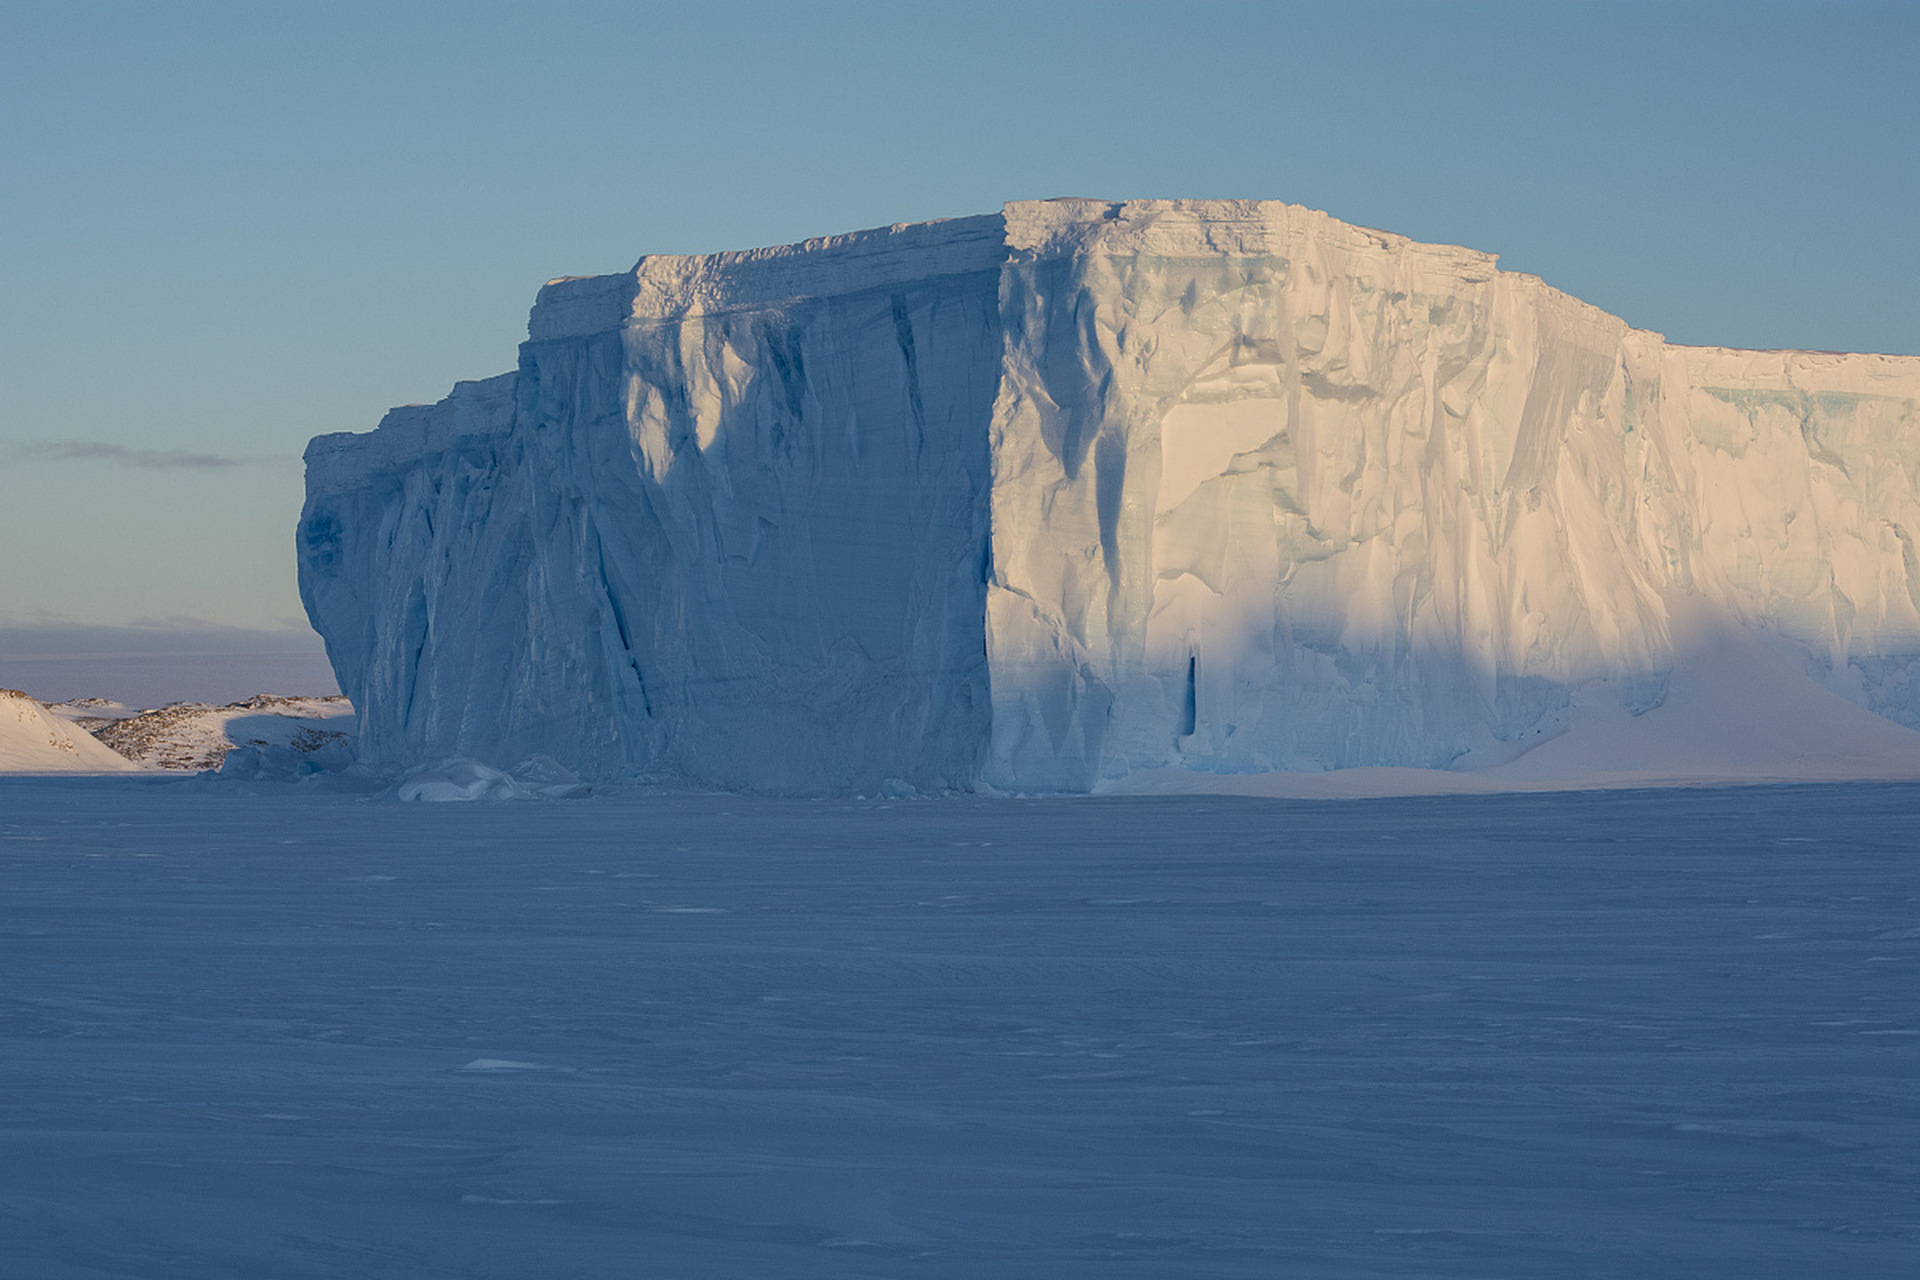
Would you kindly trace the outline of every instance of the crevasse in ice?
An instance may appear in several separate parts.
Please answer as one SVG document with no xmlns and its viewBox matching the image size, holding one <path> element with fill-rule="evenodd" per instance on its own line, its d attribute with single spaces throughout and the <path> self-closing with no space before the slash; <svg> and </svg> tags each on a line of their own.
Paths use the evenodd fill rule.
<svg viewBox="0 0 1920 1280">
<path fill-rule="evenodd" d="M 761 251 L 644 259 L 626 274 L 555 281 L 540 292 L 516 371 L 389 414 L 374 433 L 316 438 L 298 540 L 302 595 L 359 717 L 363 761 L 394 766 L 455 755 L 505 762 L 544 753 L 587 778 L 661 776 L 784 792 L 966 787 L 1073 791 L 1147 767 L 1229 772 L 1448 764 L 1470 749 L 1524 740 L 1584 686 L 1637 711 L 1659 704 L 1676 655 L 1670 611 L 1681 596 L 1796 644 L 1810 677 L 1893 720 L 1920 728 L 1919 358 L 1677 347 L 1465 248 L 1424 245 L 1279 202 L 1014 202 L 997 215 L 881 229 Z"/>
</svg>

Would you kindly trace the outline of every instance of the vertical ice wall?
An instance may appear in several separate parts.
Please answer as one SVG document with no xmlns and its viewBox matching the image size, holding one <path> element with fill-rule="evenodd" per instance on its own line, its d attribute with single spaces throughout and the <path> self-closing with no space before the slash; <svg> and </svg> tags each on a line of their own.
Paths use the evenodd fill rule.
<svg viewBox="0 0 1920 1280">
<path fill-rule="evenodd" d="M 542 751 L 593 777 L 665 771 L 725 784 L 797 790 L 871 788 L 895 777 L 919 787 L 964 785 L 975 775 L 988 712 L 981 625 L 988 416 L 995 387 L 1000 219 L 985 218 L 867 232 L 773 251 L 644 260 L 632 274 L 555 282 L 541 292 L 517 374 L 462 388 L 437 407 L 396 410 L 372 437 L 324 436 L 309 449 L 310 499 L 301 530 L 302 593 L 363 721 L 363 757 L 391 764 L 459 753 L 502 762 Z"/>
<path fill-rule="evenodd" d="M 460 388 L 439 406 L 396 410 L 376 433 L 315 441 L 302 531 L 302 591 L 361 715 L 364 755 L 388 764 L 460 752 L 503 763 L 538 750 L 597 776 L 663 771 L 726 784 L 798 790 L 957 785 L 1066 790 L 1159 764 L 1220 771 L 1444 764 L 1529 742 L 1584 684 L 1637 711 L 1658 703 L 1675 656 L 1668 603 L 1682 592 L 1795 643 L 1810 674 L 1872 709 L 1920 728 L 1913 672 L 1920 646 L 1919 359 L 1677 348 L 1470 250 L 1419 244 L 1275 202 L 1051 201 L 1010 204 L 1000 216 L 900 227 L 744 254 L 644 259 L 632 274 L 556 282 L 541 293 L 517 374 Z"/>
<path fill-rule="evenodd" d="M 1104 206 L 1057 202 L 1009 209 L 1008 358 L 996 417 L 995 574 L 988 615 L 996 703 L 991 778 L 1047 777 L 1055 786 L 1086 787 L 1098 776 L 1172 762 L 1214 770 L 1317 769 L 1364 764 L 1444 766 L 1478 735 L 1511 736 L 1545 715 L 1572 677 L 1624 676 L 1636 701 L 1657 698 L 1667 656 L 1656 583 L 1616 543 L 1635 516 L 1633 463 L 1579 427 L 1602 413 L 1626 326 L 1530 279 L 1498 274 L 1488 256 L 1403 241 L 1285 206 L 1182 202 Z"/>
<path fill-rule="evenodd" d="M 1801 646 L 1809 671 L 1857 702 L 1913 728 L 1920 723 L 1920 556 L 1920 359 L 1876 355 L 1667 347 L 1662 352 L 1660 413 L 1684 483 L 1691 585 L 1741 623 L 1775 632 Z"/>
</svg>

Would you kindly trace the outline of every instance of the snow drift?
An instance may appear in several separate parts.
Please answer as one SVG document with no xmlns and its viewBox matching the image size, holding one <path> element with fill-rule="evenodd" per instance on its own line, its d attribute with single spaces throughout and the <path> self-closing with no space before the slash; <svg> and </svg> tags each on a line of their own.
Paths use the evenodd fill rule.
<svg viewBox="0 0 1920 1280">
<path fill-rule="evenodd" d="M 625 275 L 554 281 L 541 291 L 516 371 L 389 414 L 375 433 L 316 438 L 298 539 L 302 597 L 359 716 L 361 758 L 372 764 L 548 755 L 588 779 L 666 774 L 725 785 L 796 791 L 966 787 L 1082 791 L 1155 769 L 1207 774 L 1500 764 L 1601 708 L 1631 718 L 1661 706 L 1677 663 L 1709 664 L 1728 634 L 1764 637 L 1833 725 L 1860 709 L 1920 728 L 1919 358 L 1676 347 L 1469 249 L 1423 245 L 1282 203 L 1070 200 L 1010 204 L 999 215 L 888 228 L 762 251 L 643 260 Z M 1920 735 L 1893 734 L 1880 773 L 1920 771 Z M 1676 608 L 1717 620 L 1677 630 Z"/>
</svg>

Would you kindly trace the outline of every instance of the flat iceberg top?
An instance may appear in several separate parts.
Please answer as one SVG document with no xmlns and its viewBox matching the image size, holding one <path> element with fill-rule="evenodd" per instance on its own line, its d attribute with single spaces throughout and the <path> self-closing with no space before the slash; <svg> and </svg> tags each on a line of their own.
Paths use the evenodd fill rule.
<svg viewBox="0 0 1920 1280">
<path fill-rule="evenodd" d="M 1668 351 L 1685 364 L 1696 384 L 1704 386 L 1774 388 L 1812 394 L 1864 395 L 1901 399 L 1920 399 L 1920 357 L 1866 353 L 1850 353 L 1789 349 L 1759 350 L 1667 344 Z"/>
<path fill-rule="evenodd" d="M 1411 281 L 1441 293 L 1443 281 L 1471 287 L 1499 278 L 1543 296 L 1565 316 L 1616 336 L 1626 322 L 1529 274 L 1500 271 L 1497 254 L 1454 245 L 1434 244 L 1342 221 L 1323 211 L 1275 200 L 1189 199 L 1057 198 L 1008 202 L 998 213 L 888 226 L 774 246 L 702 255 L 648 255 L 627 272 L 553 279 L 541 289 L 529 318 L 530 342 L 567 340 L 639 324 L 659 323 L 895 286 L 913 281 L 990 271 L 1015 258 L 1067 257 L 1094 251 L 1109 255 L 1175 259 L 1231 257 L 1290 259 L 1310 249 L 1392 259 Z M 1758 352 L 1716 347 L 1693 349 L 1717 357 L 1737 357 L 1752 369 L 1783 365 L 1787 356 L 1804 371 L 1850 380 L 1865 371 L 1864 361 L 1883 361 L 1875 376 L 1905 383 L 1912 358 L 1797 351 Z M 1798 360 L 1802 356 L 1831 358 L 1830 362 Z"/>
<path fill-rule="evenodd" d="M 542 288 L 529 319 L 531 342 L 560 341 L 640 323 L 667 322 L 801 299 L 833 296 L 941 277 L 993 270 L 1014 257 L 1069 256 L 1095 249 L 1113 255 L 1170 258 L 1251 257 L 1287 258 L 1307 247 L 1392 256 L 1420 273 L 1466 284 L 1484 283 L 1498 275 L 1496 255 L 1457 246 L 1431 244 L 1343 222 L 1324 212 L 1280 201 L 1058 198 L 1007 203 L 999 213 L 870 229 L 783 245 L 705 255 L 644 256 L 629 273 L 557 278 Z M 1511 279 L 1533 282 L 1534 277 L 1509 274 Z"/>
<path fill-rule="evenodd" d="M 1343 222 L 1324 212 L 1280 201 L 1147 199 L 1112 201 L 1076 198 L 1010 202 L 1003 209 L 1008 247 L 1037 256 L 1059 256 L 1078 252 L 1096 242 L 1104 252 L 1169 258 L 1286 257 L 1309 238 L 1333 248 L 1418 255 L 1467 282 L 1486 281 L 1496 272 L 1497 255 L 1456 246 L 1427 244 L 1398 235 Z"/>
<path fill-rule="evenodd" d="M 834 296 L 935 278 L 996 270 L 1007 257 L 1004 223 L 1000 215 L 982 215 L 852 232 L 787 245 L 696 256 L 656 255 L 641 258 L 631 272 L 604 276 L 566 278 L 550 282 L 541 290 L 529 320 L 529 338 L 535 342 L 555 341 L 613 329 L 631 322 L 668 321 L 767 305 L 792 299 Z"/>
<path fill-rule="evenodd" d="M 425 454 L 442 449 L 461 436 L 491 435 L 507 430 L 513 422 L 516 375 L 510 371 L 487 379 L 457 382 L 446 399 L 431 405 L 406 405 L 389 410 L 373 434 L 342 432 L 313 437 L 304 454 L 310 493 L 338 492 L 363 483 L 368 475 L 403 467 Z"/>
</svg>

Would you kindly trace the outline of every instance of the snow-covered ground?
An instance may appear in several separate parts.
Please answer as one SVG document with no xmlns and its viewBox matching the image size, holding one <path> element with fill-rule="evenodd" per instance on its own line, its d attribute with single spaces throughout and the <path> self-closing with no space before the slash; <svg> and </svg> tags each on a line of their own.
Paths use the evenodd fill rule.
<svg viewBox="0 0 1920 1280">
<path fill-rule="evenodd" d="M 37 1277 L 548 1277 L 1903 1276 L 1920 1253 L 1920 885 L 1915 784 L 1293 802 L 1221 797 L 884 803 L 611 792 L 570 803 L 409 806 L 147 774 L 121 779 L 0 778 L 0 1275 Z"/>
<path fill-rule="evenodd" d="M 185 702 L 144 710 L 97 696 L 44 705 L 20 691 L 0 690 L 0 773 L 100 773 L 142 768 L 193 772 L 219 768 L 236 746 L 313 762 L 317 768 L 338 769 L 350 764 L 354 709 L 341 696 L 307 697 L 262 694 L 224 706 Z"/>
<path fill-rule="evenodd" d="M 262 749 L 280 747 L 308 755 L 328 748 L 340 766 L 351 760 L 349 742 L 354 726 L 354 710 L 342 696 L 308 697 L 261 694 L 233 704 L 177 703 L 143 712 L 95 699 L 81 699 L 48 707 L 51 713 L 75 722 L 125 758 L 153 769 L 200 770 L 220 768 L 229 750 L 239 747 Z"/>
</svg>

